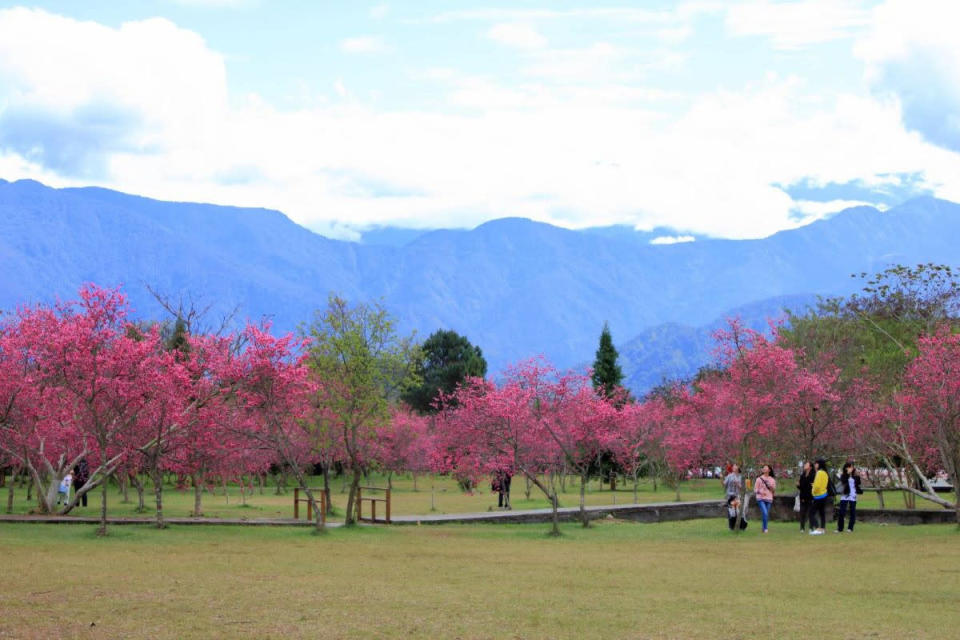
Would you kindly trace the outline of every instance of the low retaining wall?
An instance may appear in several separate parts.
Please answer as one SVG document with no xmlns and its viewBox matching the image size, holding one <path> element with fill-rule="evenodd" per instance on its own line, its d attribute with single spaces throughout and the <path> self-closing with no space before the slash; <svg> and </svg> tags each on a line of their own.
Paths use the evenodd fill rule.
<svg viewBox="0 0 960 640">
<path fill-rule="evenodd" d="M 705 518 L 716 518 L 723 515 L 722 508 L 723 502 L 719 500 L 708 501 L 636 504 L 601 506 L 590 506 L 586 508 L 589 519 L 598 519 L 611 517 L 639 522 L 659 522 Z M 490 522 L 497 523 L 546 523 L 552 521 L 552 509 L 543 509 L 516 511 L 502 511 L 467 514 L 452 514 L 421 516 L 396 516 L 392 518 L 392 524 L 433 524 Z M 561 507 L 558 511 L 559 520 L 564 522 L 577 521 L 581 518 L 579 507 Z"/>
<path fill-rule="evenodd" d="M 957 522 L 955 511 L 941 508 L 935 509 L 867 509 L 857 508 L 856 520 L 860 522 L 907 525 L 924 524 L 949 524 Z M 799 522 L 799 514 L 793 511 L 794 496 L 776 496 L 771 511 L 771 519 L 778 521 L 788 521 Z M 759 520 L 761 516 L 755 500 L 751 498 L 748 518 Z M 836 522 L 839 505 L 839 500 L 831 509 L 828 504 L 827 512 L 831 522 Z"/>
</svg>

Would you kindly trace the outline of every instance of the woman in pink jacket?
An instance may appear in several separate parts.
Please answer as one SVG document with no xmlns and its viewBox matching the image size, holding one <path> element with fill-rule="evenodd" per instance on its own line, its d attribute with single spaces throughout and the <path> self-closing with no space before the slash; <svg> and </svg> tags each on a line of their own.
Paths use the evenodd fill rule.
<svg viewBox="0 0 960 640">
<path fill-rule="evenodd" d="M 763 533 L 768 533 L 768 528 L 769 513 L 774 498 L 776 487 L 776 482 L 773 476 L 772 468 L 768 465 L 763 465 L 761 474 L 757 479 L 755 483 L 754 491 L 762 516 L 762 529 Z"/>
</svg>

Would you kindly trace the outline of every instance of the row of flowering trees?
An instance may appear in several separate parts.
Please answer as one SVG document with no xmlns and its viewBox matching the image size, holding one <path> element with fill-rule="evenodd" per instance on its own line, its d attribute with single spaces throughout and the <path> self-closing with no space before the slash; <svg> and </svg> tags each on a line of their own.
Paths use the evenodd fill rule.
<svg viewBox="0 0 960 640">
<path fill-rule="evenodd" d="M 561 372 L 539 358 L 509 368 L 498 382 L 474 378 L 436 400 L 437 413 L 421 417 L 399 401 L 412 369 L 410 341 L 396 339 L 389 320 L 380 307 L 351 307 L 335 296 L 302 338 L 273 336 L 266 327 L 250 326 L 228 337 L 174 331 L 134 322 L 121 292 L 85 286 L 76 302 L 23 308 L 0 322 L 0 465 L 26 472 L 33 481 L 42 511 L 68 513 L 81 495 L 101 489 L 101 530 L 106 532 L 107 478 L 141 472 L 153 480 L 158 526 L 163 526 L 163 475 L 168 472 L 191 478 L 196 494 L 195 514 L 201 514 L 201 489 L 210 477 L 235 478 L 260 474 L 274 464 L 287 468 L 311 501 L 316 499 L 307 470 L 318 463 L 326 472 L 337 462 L 353 474 L 346 521 L 353 520 L 352 500 L 364 470 L 449 472 L 466 479 L 504 472 L 522 476 L 542 491 L 552 506 L 557 531 L 558 476 L 579 474 L 581 518 L 588 524 L 583 491 L 600 458 L 613 459 L 629 475 L 654 474 L 675 485 L 691 471 L 737 461 L 749 467 L 767 463 L 793 467 L 801 458 L 853 456 L 866 465 L 886 465 L 907 489 L 947 507 L 959 507 L 934 491 L 927 478 L 944 470 L 960 492 L 960 337 L 941 324 L 920 337 L 891 387 L 862 367 L 845 367 L 833 349 L 798 346 L 796 331 L 775 330 L 772 338 L 734 323 L 718 335 L 718 364 L 689 383 L 664 386 L 638 402 L 621 390 L 594 390 L 588 374 Z M 57 484 L 84 459 L 91 470 L 66 506 L 56 506 Z"/>
</svg>

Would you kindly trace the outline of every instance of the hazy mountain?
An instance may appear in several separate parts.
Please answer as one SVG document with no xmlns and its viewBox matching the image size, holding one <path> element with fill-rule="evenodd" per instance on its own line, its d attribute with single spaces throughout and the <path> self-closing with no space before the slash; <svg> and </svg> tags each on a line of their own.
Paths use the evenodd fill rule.
<svg viewBox="0 0 960 640">
<path fill-rule="evenodd" d="M 543 352 L 561 367 L 591 360 L 603 321 L 608 321 L 638 384 L 660 381 L 659 361 L 664 372 L 681 371 L 702 352 L 702 340 L 688 328 L 707 327 L 734 308 L 785 296 L 842 293 L 856 286 L 848 275 L 898 262 L 957 262 L 956 238 L 960 237 L 960 206 L 930 198 L 917 199 L 883 212 L 867 207 L 851 209 L 805 227 L 750 241 L 712 240 L 653 246 L 627 227 L 615 232 L 571 231 L 523 219 L 503 218 L 469 230 L 436 230 L 405 237 L 389 233 L 389 242 L 362 244 L 327 239 L 298 226 L 276 211 L 157 201 L 95 188 L 54 190 L 32 181 L 0 182 L 0 309 L 24 302 L 74 296 L 80 283 L 123 284 L 139 314 L 159 317 L 162 312 L 144 288 L 148 284 L 167 293 L 215 303 L 214 313 L 240 305 L 242 318 L 273 317 L 277 330 L 292 330 L 324 304 L 329 291 L 337 291 L 354 300 L 380 298 L 400 320 L 402 329 L 427 334 L 439 327 L 456 329 L 481 346 L 494 372 L 508 362 Z"/>
</svg>

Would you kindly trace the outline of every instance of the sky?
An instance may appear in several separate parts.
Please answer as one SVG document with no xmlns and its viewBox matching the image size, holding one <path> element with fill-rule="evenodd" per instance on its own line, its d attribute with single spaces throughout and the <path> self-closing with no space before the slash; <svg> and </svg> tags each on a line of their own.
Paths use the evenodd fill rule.
<svg viewBox="0 0 960 640">
<path fill-rule="evenodd" d="M 554 1 L 550 2 L 319 2 L 312 0 L 162 0 L 127 2 L 62 0 L 21 5 L 0 1 L 0 179 L 34 179 L 55 186 L 97 185 L 161 199 L 273 208 L 325 235 L 350 239 L 363 229 L 379 226 L 468 228 L 494 218 L 521 216 L 571 228 L 627 223 L 639 229 L 672 228 L 678 240 L 701 236 L 752 238 L 795 227 L 858 203 L 887 208 L 919 194 L 960 201 L 960 2 L 953 0 L 695 0 L 675 2 Z"/>
</svg>

